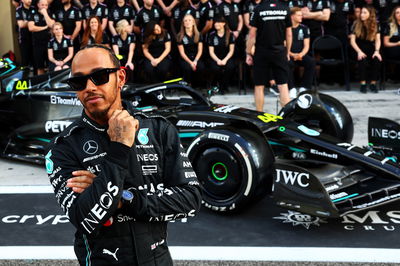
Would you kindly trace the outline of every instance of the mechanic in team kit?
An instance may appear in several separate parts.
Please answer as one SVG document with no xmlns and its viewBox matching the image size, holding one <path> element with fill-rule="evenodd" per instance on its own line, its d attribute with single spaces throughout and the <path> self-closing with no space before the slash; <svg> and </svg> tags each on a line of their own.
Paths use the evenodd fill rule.
<svg viewBox="0 0 400 266">
<path fill-rule="evenodd" d="M 151 117 L 135 111 L 131 103 L 122 101 L 120 93 L 125 81 L 125 71 L 121 69 L 118 60 L 109 48 L 99 45 L 89 45 L 77 53 L 72 63 L 72 76 L 67 82 L 77 93 L 79 99 L 84 107 L 83 116 L 52 140 L 46 151 L 46 169 L 59 204 L 77 230 L 75 236 L 75 252 L 81 265 L 173 265 L 167 244 L 167 221 L 194 216 L 200 208 L 201 194 L 198 181 L 180 141 L 175 127 L 164 118 L 160 116 Z"/>
<path fill-rule="evenodd" d="M 288 89 L 288 56 L 291 48 L 292 40 L 292 36 L 290 12 L 289 8 L 279 1 L 271 0 L 266 0 L 256 6 L 250 20 L 250 28 L 246 48 L 246 63 L 249 65 L 255 64 L 253 68 L 255 89 L 254 93 L 256 109 L 258 111 L 263 111 L 264 99 L 264 92 L 265 84 L 268 84 L 270 75 L 268 75 L 269 69 L 272 69 L 273 76 L 278 86 L 280 94 L 280 103 L 282 107 L 290 101 Z M 253 58 L 252 54 L 252 49 L 255 44 L 255 53 Z"/>
</svg>

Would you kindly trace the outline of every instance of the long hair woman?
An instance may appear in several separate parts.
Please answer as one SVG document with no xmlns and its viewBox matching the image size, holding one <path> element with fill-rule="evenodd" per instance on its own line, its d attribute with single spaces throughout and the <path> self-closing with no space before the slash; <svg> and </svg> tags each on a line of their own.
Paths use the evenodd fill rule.
<svg viewBox="0 0 400 266">
<path fill-rule="evenodd" d="M 63 69 L 69 68 L 71 63 L 71 59 L 73 58 L 74 52 L 72 41 L 68 38 L 64 36 L 63 25 L 59 22 L 54 22 L 52 29 L 53 38 L 48 42 L 48 47 L 49 71 L 55 71 Z"/>
<path fill-rule="evenodd" d="M 374 8 L 370 6 L 366 6 L 361 9 L 360 17 L 356 19 L 353 25 L 351 34 L 350 35 L 350 43 L 357 55 L 356 56 L 358 63 L 358 72 L 360 80 L 360 90 L 363 94 L 367 92 L 367 77 L 370 77 L 370 90 L 375 93 L 379 93 L 376 84 L 378 77 L 380 65 L 382 58 L 380 53 L 381 43 L 379 28 L 376 17 L 376 12 Z M 368 74 L 367 70 L 369 66 L 370 70 Z"/>
<path fill-rule="evenodd" d="M 150 21 L 146 26 L 144 34 L 144 39 L 142 47 L 144 56 L 144 69 L 146 76 L 147 82 L 159 82 L 165 80 L 171 65 L 171 59 L 169 55 L 171 50 L 171 38 L 169 33 L 158 24 L 154 21 Z"/>
<path fill-rule="evenodd" d="M 203 50 L 203 42 L 202 37 L 196 26 L 195 20 L 193 16 L 189 14 L 184 16 L 179 33 L 177 39 L 178 48 L 180 56 L 180 65 L 184 80 L 185 80 L 193 85 L 194 77 L 202 73 L 204 69 L 204 65 L 201 59 L 202 54 Z"/>
<path fill-rule="evenodd" d="M 87 23 L 88 27 L 86 27 L 82 38 L 81 47 L 84 47 L 90 44 L 103 44 L 107 46 L 109 46 L 109 39 L 106 33 L 104 32 L 103 32 L 100 19 L 96 16 L 90 16 L 87 20 L 86 25 Z"/>
<path fill-rule="evenodd" d="M 400 60 L 400 6 L 396 6 L 393 10 L 386 27 L 384 30 L 384 36 L 383 38 L 385 50 L 385 56 L 392 59 L 399 60 Z"/>
<path fill-rule="evenodd" d="M 235 67 L 233 56 L 235 48 L 235 41 L 234 37 L 229 28 L 224 17 L 220 16 L 214 19 L 214 27 L 215 31 L 211 33 L 208 39 L 209 50 L 209 54 L 211 58 L 210 63 L 210 70 L 213 76 L 213 83 L 218 82 L 222 95 L 228 90 L 228 86 L 229 82 L 232 77 Z"/>
<path fill-rule="evenodd" d="M 117 35 L 113 36 L 112 41 L 112 48 L 114 52 L 120 59 L 121 66 L 125 66 L 127 71 L 127 76 L 128 80 L 133 80 L 133 72 L 134 68 L 133 59 L 136 42 L 136 38 L 134 34 L 130 33 L 131 27 L 128 21 L 122 18 L 116 25 L 116 29 Z"/>
</svg>

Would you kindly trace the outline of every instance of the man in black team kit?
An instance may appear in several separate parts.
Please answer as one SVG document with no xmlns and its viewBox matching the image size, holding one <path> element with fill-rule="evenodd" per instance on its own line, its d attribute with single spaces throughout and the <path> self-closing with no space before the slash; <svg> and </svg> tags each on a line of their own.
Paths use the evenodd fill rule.
<svg viewBox="0 0 400 266">
<path fill-rule="evenodd" d="M 54 139 L 47 148 L 46 168 L 58 202 L 70 221 L 76 228 L 74 248 L 80 265 L 127 265 L 134 266 L 173 265 L 167 243 L 167 223 L 172 220 L 194 216 L 200 208 L 201 198 L 200 187 L 195 174 L 180 141 L 175 127 L 164 118 L 159 116 L 151 117 L 135 111 L 131 103 L 121 100 L 121 90 L 125 82 L 125 71 L 119 68 L 119 62 L 110 49 L 99 45 L 92 45 L 85 48 L 77 53 L 72 63 L 71 77 L 67 82 L 77 95 L 84 108 L 82 116 Z"/>
<path fill-rule="evenodd" d="M 253 72 L 254 70 L 255 96 L 255 100 L 256 110 L 263 111 L 264 99 L 264 89 L 269 80 L 268 70 L 272 68 L 272 73 L 278 85 L 280 96 L 280 103 L 282 107 L 290 101 L 288 89 L 288 58 L 292 42 L 292 37 L 290 13 L 289 8 L 284 5 L 279 1 L 274 1 L 266 0 L 255 7 L 250 19 L 250 27 L 246 50 L 246 62 L 250 65 L 254 63 Z M 252 49 L 255 44 L 255 53 L 253 59 L 252 53 Z M 285 45 L 285 38 L 286 40 L 286 48 Z"/>
<path fill-rule="evenodd" d="M 22 66 L 33 66 L 33 53 L 32 38 L 32 34 L 28 28 L 28 20 L 29 16 L 32 11 L 32 5 L 31 7 L 32 0 L 22 0 L 20 6 L 16 10 L 16 19 L 18 26 L 19 33 L 18 40 L 20 46 L 21 54 L 21 62 Z"/>
<path fill-rule="evenodd" d="M 290 93 L 291 95 L 294 83 L 294 76 L 293 74 L 295 66 L 304 66 L 304 73 L 302 79 L 301 87 L 299 88 L 299 92 L 311 89 L 315 73 L 315 69 L 316 63 L 314 58 L 308 54 L 310 47 L 310 31 L 308 27 L 302 24 L 302 11 L 300 7 L 295 7 L 291 9 L 292 29 L 292 45 L 290 55 L 290 63 L 289 88 L 291 89 Z M 291 98 L 296 98 L 296 91 L 294 88 L 294 94 Z"/>
</svg>

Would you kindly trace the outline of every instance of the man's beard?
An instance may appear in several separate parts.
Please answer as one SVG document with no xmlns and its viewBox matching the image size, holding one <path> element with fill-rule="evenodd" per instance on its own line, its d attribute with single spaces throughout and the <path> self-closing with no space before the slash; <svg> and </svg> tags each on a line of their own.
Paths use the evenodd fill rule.
<svg viewBox="0 0 400 266">
<path fill-rule="evenodd" d="M 108 119 L 108 112 L 111 106 L 108 106 L 107 108 L 103 110 L 99 110 L 92 112 L 90 112 L 91 116 L 97 121 L 107 121 Z"/>
</svg>

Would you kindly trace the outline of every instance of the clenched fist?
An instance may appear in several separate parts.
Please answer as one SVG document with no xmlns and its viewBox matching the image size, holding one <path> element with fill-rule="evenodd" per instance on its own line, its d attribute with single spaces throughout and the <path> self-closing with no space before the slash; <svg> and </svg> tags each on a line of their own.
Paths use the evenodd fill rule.
<svg viewBox="0 0 400 266">
<path fill-rule="evenodd" d="M 134 143 L 136 132 L 139 127 L 139 121 L 132 116 L 125 110 L 115 110 L 114 112 L 108 121 L 109 127 L 107 131 L 111 141 L 119 142 L 130 147 L 132 147 Z"/>
</svg>

